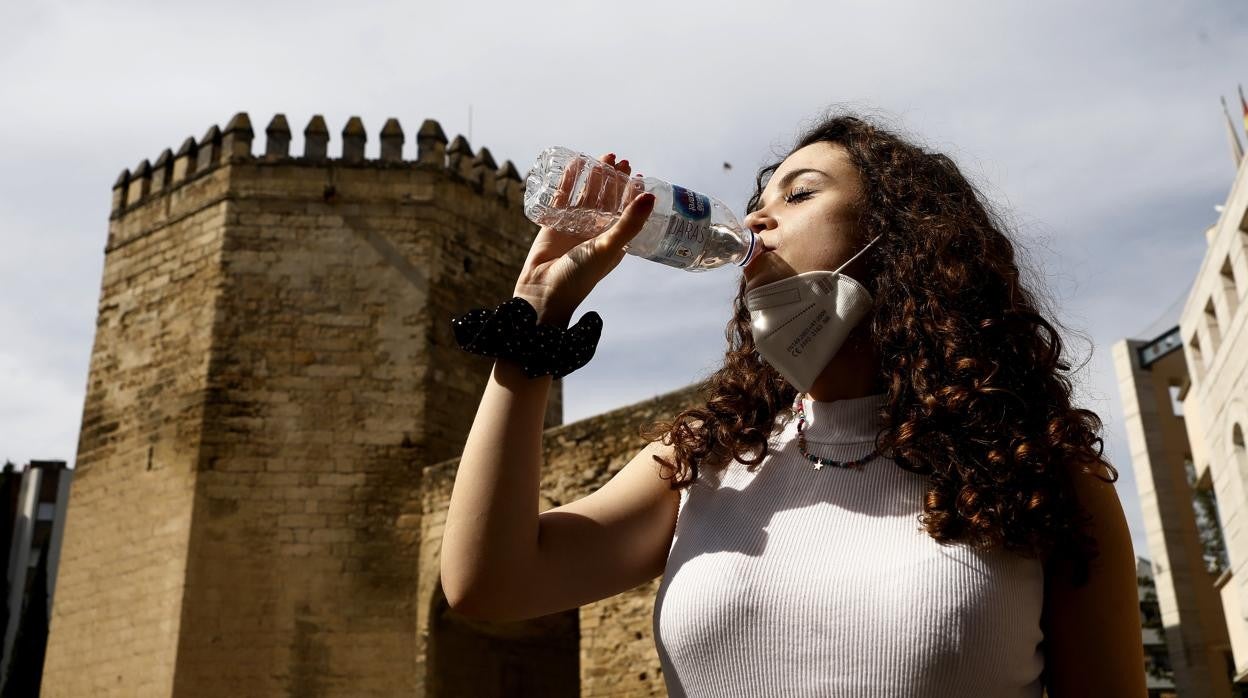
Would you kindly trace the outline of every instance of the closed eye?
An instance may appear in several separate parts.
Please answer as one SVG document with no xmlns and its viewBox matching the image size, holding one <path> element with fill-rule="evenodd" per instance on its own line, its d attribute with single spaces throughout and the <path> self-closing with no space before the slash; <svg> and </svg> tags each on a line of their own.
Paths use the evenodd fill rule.
<svg viewBox="0 0 1248 698">
<path fill-rule="evenodd" d="M 806 199 L 815 192 L 812 190 L 799 188 L 792 191 L 790 194 L 786 195 L 784 199 L 786 203 L 792 203 Z"/>
</svg>

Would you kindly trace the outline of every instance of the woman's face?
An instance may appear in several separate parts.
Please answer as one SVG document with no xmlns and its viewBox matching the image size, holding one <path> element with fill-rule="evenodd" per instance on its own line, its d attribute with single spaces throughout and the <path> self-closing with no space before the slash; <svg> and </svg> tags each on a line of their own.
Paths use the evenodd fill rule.
<svg viewBox="0 0 1248 698">
<path fill-rule="evenodd" d="M 860 250 L 856 229 L 858 218 L 858 200 L 862 193 L 861 179 L 846 150 L 840 144 L 818 142 L 795 151 L 787 157 L 766 184 L 756 210 L 747 215 L 743 223 L 757 235 L 761 250 L 743 271 L 747 290 L 800 273 L 817 270 L 833 271 Z M 843 272 L 861 282 L 867 282 L 853 272 L 866 261 L 861 258 Z"/>
</svg>

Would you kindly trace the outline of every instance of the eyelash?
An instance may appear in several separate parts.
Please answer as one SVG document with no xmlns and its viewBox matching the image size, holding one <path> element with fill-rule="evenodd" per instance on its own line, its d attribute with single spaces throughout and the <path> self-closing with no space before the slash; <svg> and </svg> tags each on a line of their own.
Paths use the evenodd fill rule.
<svg viewBox="0 0 1248 698">
<path fill-rule="evenodd" d="M 784 198 L 786 203 L 792 203 L 795 201 L 801 201 L 808 197 L 814 193 L 811 189 L 796 189 Z"/>
</svg>

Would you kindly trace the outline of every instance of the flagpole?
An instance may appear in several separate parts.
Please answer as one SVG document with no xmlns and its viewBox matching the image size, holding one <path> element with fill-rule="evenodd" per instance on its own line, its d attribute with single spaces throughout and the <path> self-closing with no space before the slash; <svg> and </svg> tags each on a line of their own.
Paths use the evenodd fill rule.
<svg viewBox="0 0 1248 698">
<path fill-rule="evenodd" d="M 1237 134 L 1224 97 L 1220 97 L 1225 117 L 1228 137 L 1232 150 L 1234 162 L 1237 172 L 1244 155 L 1244 151 Z M 1248 108 L 1246 108 L 1245 118 L 1248 122 Z M 1241 102 L 1242 100 L 1242 89 L 1241 91 Z"/>
<path fill-rule="evenodd" d="M 1245 130 L 1246 134 L 1248 134 L 1248 100 L 1245 99 L 1242 85 L 1238 85 L 1238 91 L 1242 107 Z"/>
</svg>

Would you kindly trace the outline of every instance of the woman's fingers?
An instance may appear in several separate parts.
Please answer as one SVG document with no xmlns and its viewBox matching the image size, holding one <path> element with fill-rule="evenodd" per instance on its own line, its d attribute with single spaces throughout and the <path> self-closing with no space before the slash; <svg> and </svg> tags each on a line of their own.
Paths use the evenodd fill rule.
<svg viewBox="0 0 1248 698">
<path fill-rule="evenodd" d="M 592 164 L 586 165 L 592 169 L 585 177 L 585 182 L 573 207 L 616 213 L 621 212 L 626 201 L 632 199 L 625 196 L 628 185 L 628 177 L 631 173 L 631 165 L 627 160 L 617 161 L 617 156 L 613 153 L 608 153 L 598 158 L 602 165 Z"/>
<path fill-rule="evenodd" d="M 627 177 L 616 165 L 608 175 L 603 192 L 601 210 L 612 213 L 620 213 L 622 209 L 622 197 Z"/>
<path fill-rule="evenodd" d="M 644 192 L 644 183 L 641 178 L 640 174 L 628 179 L 624 186 L 624 190 L 621 203 L 625 206 L 639 195 Z"/>
<path fill-rule="evenodd" d="M 597 163 L 589 163 L 585 166 L 589 168 L 583 185 L 577 193 L 576 200 L 573 206 L 576 208 L 595 209 L 599 206 L 603 183 L 604 167 Z M 614 153 L 609 153 L 599 157 L 599 162 L 606 164 L 609 168 L 614 158 Z"/>
<path fill-rule="evenodd" d="M 552 203 L 552 207 L 557 208 L 562 208 L 567 206 L 573 189 L 583 166 L 580 159 L 574 159 L 568 165 L 562 174 Z"/>
<path fill-rule="evenodd" d="M 605 214 L 621 214 L 627 205 L 643 190 L 641 183 L 630 179 L 631 165 L 627 160 L 617 160 L 616 153 L 605 153 L 596 162 L 575 159 L 569 163 L 559 180 L 552 205 L 561 208 L 601 211 Z"/>
<path fill-rule="evenodd" d="M 622 212 L 625 206 L 632 197 L 628 195 L 629 182 L 628 177 L 631 173 L 631 165 L 627 159 L 615 161 L 613 156 L 612 165 L 613 169 L 604 188 L 601 210 L 618 214 Z"/>
<path fill-rule="evenodd" d="M 598 251 L 613 257 L 622 252 L 627 244 L 640 232 L 653 209 L 655 198 L 652 193 L 642 193 L 632 199 L 625 208 L 621 217 L 614 225 L 595 239 Z"/>
</svg>

